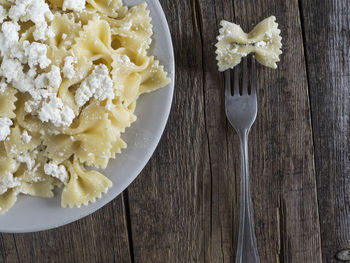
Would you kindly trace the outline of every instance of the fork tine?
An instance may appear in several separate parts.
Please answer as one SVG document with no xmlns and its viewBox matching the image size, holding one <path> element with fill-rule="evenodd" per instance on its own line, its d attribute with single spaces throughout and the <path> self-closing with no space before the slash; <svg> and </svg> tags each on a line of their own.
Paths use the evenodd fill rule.
<svg viewBox="0 0 350 263">
<path fill-rule="evenodd" d="M 233 75 L 234 82 L 233 85 L 233 94 L 234 96 L 238 96 L 240 95 L 239 86 L 240 86 L 239 83 L 239 67 L 235 66 L 237 67 L 234 67 L 233 72 L 234 77 Z"/>
<path fill-rule="evenodd" d="M 244 95 L 248 94 L 248 74 L 247 59 L 245 58 L 243 59 L 242 74 L 242 95 Z"/>
<path fill-rule="evenodd" d="M 256 95 L 257 78 L 256 66 L 255 61 L 255 57 L 253 54 L 251 58 L 251 62 L 250 79 L 250 87 L 251 91 L 250 94 L 252 95 Z"/>
<path fill-rule="evenodd" d="M 225 90 L 225 97 L 230 97 L 231 95 L 231 77 L 230 72 L 231 70 L 229 69 L 225 71 L 224 74 Z"/>
</svg>

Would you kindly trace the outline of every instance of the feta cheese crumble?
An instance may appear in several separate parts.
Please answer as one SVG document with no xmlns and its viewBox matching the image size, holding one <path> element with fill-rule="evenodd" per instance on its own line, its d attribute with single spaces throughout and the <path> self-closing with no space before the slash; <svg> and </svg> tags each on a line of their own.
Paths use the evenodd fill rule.
<svg viewBox="0 0 350 263">
<path fill-rule="evenodd" d="M 79 107 L 83 106 L 85 103 L 89 101 L 92 96 L 97 100 L 102 101 L 108 98 L 110 99 L 114 99 L 115 95 L 113 86 L 113 82 L 109 75 L 109 72 L 107 66 L 103 64 L 98 64 L 94 69 L 90 75 L 81 83 L 80 87 L 76 90 L 75 100 Z"/>
<path fill-rule="evenodd" d="M 48 5 L 45 1 L 41 0 L 16 0 L 14 4 L 11 7 L 9 11 L 9 17 L 14 21 L 20 21 L 24 22 L 31 21 L 36 25 L 36 29 L 33 33 L 33 36 L 36 41 L 41 40 L 45 40 L 49 37 L 54 37 L 54 32 L 48 27 L 46 19 L 52 21 L 54 17 Z"/>
<path fill-rule="evenodd" d="M 64 0 L 62 8 L 64 11 L 68 9 L 68 10 L 72 10 L 77 12 L 81 12 L 85 7 L 85 0 Z"/>
<path fill-rule="evenodd" d="M 11 132 L 10 127 L 13 123 L 9 118 L 0 118 L 0 141 L 4 141 L 8 135 L 10 135 Z"/>
<path fill-rule="evenodd" d="M 75 73 L 74 65 L 72 65 L 77 63 L 77 58 L 74 56 L 68 56 L 64 59 L 65 63 L 64 66 L 62 70 L 64 77 L 69 78 L 67 79 L 72 79 L 74 76 L 76 72 Z"/>
<path fill-rule="evenodd" d="M 21 185 L 20 181 L 16 178 L 14 177 L 12 173 L 8 172 L 7 174 L 3 175 L 0 179 L 0 195 L 4 194 L 9 188 L 13 188 Z"/>
<path fill-rule="evenodd" d="M 51 161 L 51 162 L 45 164 L 44 167 L 44 173 L 48 175 L 54 177 L 58 179 L 65 184 L 67 183 L 68 175 L 68 173 L 66 169 L 63 165 L 58 165 L 55 163 Z"/>
<path fill-rule="evenodd" d="M 17 155 L 16 158 L 20 163 L 26 163 L 28 170 L 32 170 L 35 164 L 35 159 L 32 158 L 28 153 L 24 153 L 24 154 Z"/>
<path fill-rule="evenodd" d="M 60 98 L 56 97 L 52 97 L 47 101 L 49 102 L 44 102 L 38 114 L 39 114 L 39 119 L 43 122 L 49 122 L 53 123 L 56 127 L 63 126 L 70 126 L 72 122 L 75 117 L 73 110 L 69 107 L 63 104 L 62 100 Z"/>
<path fill-rule="evenodd" d="M 33 36 L 36 41 L 41 40 L 46 40 L 46 39 L 55 37 L 55 33 L 53 31 L 51 27 L 48 27 L 47 23 L 39 23 L 41 24 L 37 24 L 36 27 L 35 31 L 33 32 Z"/>
<path fill-rule="evenodd" d="M 30 41 L 24 41 L 23 45 L 25 52 L 25 54 L 28 58 L 28 65 L 31 67 L 35 67 L 33 66 L 39 65 L 41 69 L 45 69 L 47 67 L 51 64 L 51 60 L 47 58 L 47 50 L 48 46 L 44 44 L 36 42 L 30 43 L 28 42 Z"/>
<path fill-rule="evenodd" d="M 13 22 L 7 21 L 2 24 L 2 31 L 6 39 L 10 44 L 13 43 L 18 42 L 19 38 L 19 36 L 18 31 L 20 30 L 20 26 L 15 22 Z"/>
<path fill-rule="evenodd" d="M 12 82 L 14 80 L 20 79 L 22 75 L 21 74 L 23 70 L 23 67 L 21 63 L 16 59 L 11 59 L 4 57 L 2 63 L 1 62 L 0 72 L 1 76 L 5 77 L 8 83 Z"/>
</svg>

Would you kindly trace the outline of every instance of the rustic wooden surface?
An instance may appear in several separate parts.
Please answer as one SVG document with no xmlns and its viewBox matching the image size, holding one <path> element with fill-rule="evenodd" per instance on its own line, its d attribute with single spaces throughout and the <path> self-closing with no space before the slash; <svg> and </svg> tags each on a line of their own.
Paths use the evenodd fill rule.
<svg viewBox="0 0 350 263">
<path fill-rule="evenodd" d="M 336 259 L 337 251 L 350 248 L 350 60 L 350 3 L 346 0 L 160 0 L 168 20 L 173 39 L 176 62 L 176 83 L 172 111 L 163 137 L 151 160 L 140 175 L 130 187 L 110 204 L 84 219 L 58 229 L 28 234 L 0 234 L 0 262 L 222 262 L 234 262 L 238 223 L 240 168 L 237 136 L 227 122 L 224 113 L 223 76 L 217 72 L 214 50 L 219 21 L 225 19 L 239 23 L 248 32 L 255 23 L 270 15 L 275 15 L 282 31 L 283 43 L 283 54 L 277 70 L 259 67 L 258 117 L 249 137 L 249 150 L 257 240 L 262 262 L 343 262 Z"/>
</svg>

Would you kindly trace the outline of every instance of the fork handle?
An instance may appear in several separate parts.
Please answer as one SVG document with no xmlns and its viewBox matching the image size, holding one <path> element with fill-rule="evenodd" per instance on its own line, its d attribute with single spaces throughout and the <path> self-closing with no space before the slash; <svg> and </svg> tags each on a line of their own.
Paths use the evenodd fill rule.
<svg viewBox="0 0 350 263">
<path fill-rule="evenodd" d="M 241 182 L 240 205 L 240 218 L 238 238 L 236 257 L 236 263 L 260 263 L 257 246 L 256 237 L 254 228 L 253 211 L 251 199 L 249 176 L 248 153 L 248 137 L 249 129 L 239 133 L 241 153 Z"/>
</svg>

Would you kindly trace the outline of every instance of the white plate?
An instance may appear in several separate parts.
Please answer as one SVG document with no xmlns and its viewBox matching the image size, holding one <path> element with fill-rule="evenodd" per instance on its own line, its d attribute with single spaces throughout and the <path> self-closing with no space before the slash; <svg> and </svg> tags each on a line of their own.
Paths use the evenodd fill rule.
<svg viewBox="0 0 350 263">
<path fill-rule="evenodd" d="M 172 100 L 174 85 L 174 62 L 173 49 L 171 37 L 166 19 L 160 4 L 158 0 L 146 0 L 146 1 L 151 12 L 152 22 L 154 29 L 152 52 L 160 61 L 163 64 L 171 79 L 171 84 L 166 87 L 149 94 L 143 95 L 139 100 L 136 109 L 136 113 L 138 119 L 126 132 L 122 137 L 128 143 L 128 148 L 118 155 L 116 160 L 111 160 L 104 174 L 108 176 L 113 182 L 113 187 L 105 194 L 93 204 L 79 208 L 61 208 L 60 203 L 60 193 L 53 199 L 38 198 L 20 195 L 15 205 L 6 213 L 0 216 L 0 232 L 8 232 L 12 233 L 40 231 L 58 227 L 77 220 L 90 214 L 105 205 L 112 200 L 124 190 L 137 176 L 148 162 L 158 143 L 165 127 L 168 117 Z M 123 0 L 126 5 L 131 6 L 142 1 L 140 0 Z"/>
</svg>

